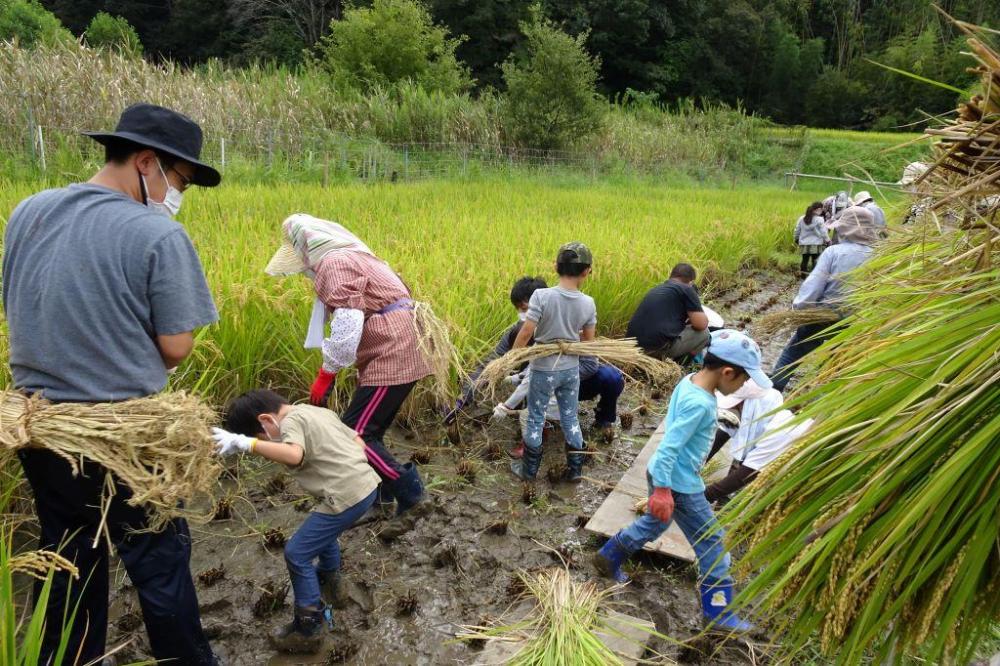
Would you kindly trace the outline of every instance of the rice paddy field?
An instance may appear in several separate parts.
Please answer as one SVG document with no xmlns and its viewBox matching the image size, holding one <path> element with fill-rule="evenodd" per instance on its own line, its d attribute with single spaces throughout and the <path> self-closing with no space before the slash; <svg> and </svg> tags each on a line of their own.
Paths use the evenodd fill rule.
<svg viewBox="0 0 1000 666">
<path fill-rule="evenodd" d="M 195 354 L 173 378 L 175 388 L 193 389 L 218 404 L 246 389 L 270 384 L 301 398 L 319 362 L 318 355 L 301 348 L 312 298 L 308 281 L 300 277 L 276 279 L 262 271 L 279 242 L 280 223 L 290 213 L 303 212 L 342 223 L 362 238 L 402 276 L 418 299 L 428 302 L 448 325 L 460 355 L 469 362 L 495 343 L 495 338 L 514 318 L 507 296 L 513 280 L 528 273 L 555 280 L 553 264 L 556 250 L 564 241 L 581 240 L 591 246 L 595 257 L 594 274 L 584 288 L 597 301 L 600 335 L 621 335 L 635 306 L 649 287 L 665 278 L 674 262 L 689 261 L 700 271 L 703 290 L 723 287 L 743 268 L 766 268 L 792 258 L 791 228 L 804 206 L 818 195 L 766 187 L 730 189 L 662 186 L 648 181 L 609 182 L 524 178 L 367 185 L 351 184 L 336 187 L 226 184 L 216 190 L 196 190 L 187 195 L 180 218 L 195 242 L 221 315 L 221 322 L 200 332 Z M 23 198 L 40 188 L 36 183 L 6 183 L 0 190 L 0 210 L 5 216 Z"/>
</svg>

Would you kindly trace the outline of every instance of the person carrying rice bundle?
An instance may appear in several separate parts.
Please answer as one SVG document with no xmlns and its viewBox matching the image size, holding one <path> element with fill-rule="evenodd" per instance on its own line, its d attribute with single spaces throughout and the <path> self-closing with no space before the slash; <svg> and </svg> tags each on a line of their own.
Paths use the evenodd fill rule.
<svg viewBox="0 0 1000 666">
<path fill-rule="evenodd" d="M 87 133 L 105 147 L 105 165 L 89 181 L 39 193 L 19 203 L 6 226 L 3 262 L 3 303 L 10 330 L 10 361 L 15 389 L 58 403 L 115 402 L 157 394 L 166 386 L 167 376 L 193 349 L 192 331 L 219 318 L 198 257 L 183 226 L 171 219 L 179 211 L 183 192 L 193 184 L 211 188 L 221 181 L 218 171 L 199 161 L 203 133 L 197 123 L 174 111 L 145 103 L 124 110 L 115 132 Z M 202 630 L 197 599 L 190 571 L 191 538 L 185 521 L 177 517 L 161 531 L 151 532 L 148 507 L 128 505 L 132 493 L 121 480 L 92 459 L 80 462 L 78 475 L 68 459 L 44 448 L 21 448 L 17 454 L 33 493 L 40 526 L 40 548 L 58 551 L 80 570 L 80 583 L 71 584 L 67 572 L 55 572 L 47 607 L 45 632 L 38 663 L 48 663 L 57 652 L 66 614 L 75 612 L 66 649 L 76 664 L 92 663 L 104 656 L 108 620 L 109 544 L 114 546 L 137 592 L 154 659 L 198 666 L 218 663 Z"/>
<path fill-rule="evenodd" d="M 395 272 L 356 236 L 339 224 L 303 214 L 294 214 L 283 222 L 284 243 L 264 270 L 274 276 L 304 274 L 312 280 L 315 297 L 305 342 L 306 348 L 321 348 L 323 361 L 311 388 L 310 401 L 315 407 L 328 403 L 336 373 L 352 365 L 357 368 L 357 387 L 340 420 L 356 431 L 366 444 L 367 459 L 381 480 L 380 496 L 383 502 L 395 499 L 399 516 L 422 502 L 425 491 L 414 463 L 400 464 L 386 447 L 382 438 L 417 381 L 433 373 L 420 348 L 414 310 L 415 304 L 407 287 Z M 324 327 L 329 317 L 329 335 L 324 337 Z"/>
<path fill-rule="evenodd" d="M 879 234 L 873 214 L 864 207 L 852 206 L 843 212 L 833 226 L 839 241 L 821 254 L 816 266 L 803 283 L 793 301 L 793 308 L 797 310 L 822 307 L 836 309 L 843 296 L 842 275 L 864 263 L 871 255 Z M 805 357 L 833 335 L 837 323 L 826 322 L 799 326 L 783 350 L 771 374 L 774 388 L 783 393 L 794 372 L 796 365 Z"/>
</svg>

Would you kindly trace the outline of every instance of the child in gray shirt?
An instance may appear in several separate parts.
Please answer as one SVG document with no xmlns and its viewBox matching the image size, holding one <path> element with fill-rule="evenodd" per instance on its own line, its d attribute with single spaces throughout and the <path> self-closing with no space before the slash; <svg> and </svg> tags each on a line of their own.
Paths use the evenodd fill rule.
<svg viewBox="0 0 1000 666">
<path fill-rule="evenodd" d="M 531 376 L 527 401 L 528 416 L 523 433 L 525 448 L 522 460 L 513 462 L 510 469 L 522 480 L 531 481 L 536 477 L 542 456 L 542 431 L 545 420 L 545 409 L 551 397 L 555 395 L 560 411 L 560 424 L 567 442 L 567 481 L 578 482 L 582 477 L 583 439 L 578 417 L 579 383 L 579 359 L 576 355 L 554 354 L 531 361 Z M 590 250 L 583 243 L 573 242 L 561 246 L 555 262 L 560 284 L 555 287 L 536 290 L 531 297 L 526 319 L 513 346 L 514 350 L 526 346 L 532 338 L 540 344 L 562 341 L 588 341 L 594 339 L 596 323 L 596 308 L 593 299 L 578 290 L 591 271 L 592 257 Z"/>
</svg>

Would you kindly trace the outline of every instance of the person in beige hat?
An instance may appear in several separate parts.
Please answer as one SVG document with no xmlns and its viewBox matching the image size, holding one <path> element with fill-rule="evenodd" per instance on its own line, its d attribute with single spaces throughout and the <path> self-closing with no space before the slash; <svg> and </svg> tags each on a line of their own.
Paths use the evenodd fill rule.
<svg viewBox="0 0 1000 666">
<path fill-rule="evenodd" d="M 862 190 L 855 196 L 854 201 L 856 206 L 860 206 L 870 211 L 874 218 L 874 225 L 881 230 L 886 228 L 887 224 L 884 212 L 875 202 L 871 194 L 867 190 Z"/>
</svg>

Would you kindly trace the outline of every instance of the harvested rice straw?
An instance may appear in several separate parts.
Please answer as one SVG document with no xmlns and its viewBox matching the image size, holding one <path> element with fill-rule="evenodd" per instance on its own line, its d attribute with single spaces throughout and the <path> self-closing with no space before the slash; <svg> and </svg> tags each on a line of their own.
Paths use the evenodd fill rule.
<svg viewBox="0 0 1000 666">
<path fill-rule="evenodd" d="M 43 581 L 52 570 L 60 570 L 67 572 L 74 578 L 79 578 L 78 568 L 70 561 L 57 553 L 46 550 L 36 550 L 11 557 L 5 567 L 10 571 L 24 574 Z"/>
<path fill-rule="evenodd" d="M 637 371 L 644 373 L 653 384 L 666 388 L 674 386 L 680 379 L 682 372 L 679 366 L 672 361 L 661 361 L 644 354 L 633 339 L 615 339 L 599 338 L 589 342 L 563 342 L 539 344 L 510 351 L 501 357 L 489 363 L 483 370 L 476 383 L 481 389 L 491 392 L 509 375 L 523 364 L 534 359 L 558 354 L 590 356 L 614 365 L 626 372 Z"/>
<path fill-rule="evenodd" d="M 480 640 L 487 639 L 523 643 L 517 653 L 504 662 L 509 665 L 524 666 L 542 666 L 552 664 L 572 664 L 582 666 L 605 666 L 623 663 L 620 657 L 603 642 L 596 632 L 611 634 L 620 633 L 607 623 L 600 611 L 606 597 L 618 590 L 617 585 L 600 591 L 593 582 L 578 583 L 571 578 L 565 569 L 555 568 L 532 574 L 519 573 L 527 594 L 534 598 L 535 605 L 524 619 L 505 626 L 465 626 L 458 640 Z"/>
<path fill-rule="evenodd" d="M 146 507 L 151 530 L 161 530 L 172 518 L 183 517 L 207 523 L 212 513 L 199 513 L 180 507 L 202 496 L 210 496 L 223 468 L 215 455 L 210 426 L 216 419 L 215 413 L 201 400 L 182 392 L 167 393 L 115 403 L 67 403 L 55 404 L 14 391 L 0 392 L 0 451 L 13 452 L 23 448 L 43 448 L 63 457 L 78 474 L 82 457 L 103 465 L 133 492 L 127 504 Z"/>
<path fill-rule="evenodd" d="M 432 370 L 430 391 L 438 407 L 450 407 L 454 396 L 452 388 L 455 384 L 452 380 L 452 369 L 461 381 L 462 375 L 461 360 L 451 340 L 447 325 L 434 312 L 429 303 L 414 301 L 414 315 L 412 319 L 416 330 L 419 349 Z"/>
<path fill-rule="evenodd" d="M 805 325 L 828 323 L 834 323 L 843 318 L 837 311 L 826 308 L 809 308 L 800 310 L 788 310 L 771 313 L 763 316 L 753 324 L 755 334 L 762 337 L 767 336 L 772 336 L 783 330 L 795 328 Z"/>
</svg>

